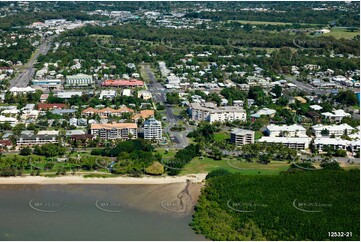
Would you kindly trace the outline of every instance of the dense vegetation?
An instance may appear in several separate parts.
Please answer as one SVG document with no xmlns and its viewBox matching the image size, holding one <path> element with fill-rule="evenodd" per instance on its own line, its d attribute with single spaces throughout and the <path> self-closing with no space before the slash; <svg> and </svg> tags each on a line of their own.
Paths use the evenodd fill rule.
<svg viewBox="0 0 361 242">
<path fill-rule="evenodd" d="M 276 176 L 246 176 L 238 174 L 216 174 L 209 178 L 197 205 L 192 224 L 195 231 L 204 234 L 208 239 L 217 240 L 351 240 L 359 241 L 359 200 L 360 180 L 359 170 L 325 170 L 319 171 L 287 173 Z M 331 231 L 347 231 L 352 232 L 352 237 L 344 238 L 332 238 L 327 234 Z M 296 208 L 311 211 L 320 211 L 318 212 L 305 212 Z"/>
</svg>

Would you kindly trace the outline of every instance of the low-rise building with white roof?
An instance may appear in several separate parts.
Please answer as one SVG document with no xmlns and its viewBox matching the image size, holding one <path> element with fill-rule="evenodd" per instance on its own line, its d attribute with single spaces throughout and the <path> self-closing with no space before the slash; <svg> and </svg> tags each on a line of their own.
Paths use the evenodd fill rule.
<svg viewBox="0 0 361 242">
<path fill-rule="evenodd" d="M 306 133 L 306 129 L 303 126 L 295 124 L 291 125 L 277 125 L 271 124 L 267 126 L 266 133 L 271 137 L 307 137 Z"/>
<path fill-rule="evenodd" d="M 257 141 L 260 142 L 264 142 L 269 143 L 282 144 L 287 147 L 289 148 L 296 149 L 304 150 L 308 149 L 310 144 L 312 140 L 312 138 L 306 137 L 269 137 L 263 136 L 262 138 Z"/>
<path fill-rule="evenodd" d="M 326 125 L 318 124 L 311 127 L 313 132 L 314 133 L 316 137 L 322 137 L 326 135 L 322 135 L 322 130 L 328 130 L 328 136 L 329 136 L 333 135 L 337 137 L 341 136 L 346 133 L 347 134 L 351 134 L 354 129 L 354 128 L 347 124 L 333 125 Z"/>
</svg>

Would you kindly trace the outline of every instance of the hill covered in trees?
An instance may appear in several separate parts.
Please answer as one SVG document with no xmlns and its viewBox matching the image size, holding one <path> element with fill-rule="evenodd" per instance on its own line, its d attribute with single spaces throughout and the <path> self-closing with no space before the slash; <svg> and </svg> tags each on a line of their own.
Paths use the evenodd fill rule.
<svg viewBox="0 0 361 242">
<path fill-rule="evenodd" d="M 276 176 L 246 176 L 238 174 L 230 174 L 219 172 L 213 176 L 208 176 L 206 186 L 201 195 L 191 224 L 196 232 L 204 234 L 208 239 L 217 240 L 355 240 L 359 241 L 359 201 L 360 197 L 359 188 L 359 170 L 324 170 L 319 171 L 287 173 Z M 343 232 L 343 236 L 334 237 L 328 232 Z"/>
</svg>

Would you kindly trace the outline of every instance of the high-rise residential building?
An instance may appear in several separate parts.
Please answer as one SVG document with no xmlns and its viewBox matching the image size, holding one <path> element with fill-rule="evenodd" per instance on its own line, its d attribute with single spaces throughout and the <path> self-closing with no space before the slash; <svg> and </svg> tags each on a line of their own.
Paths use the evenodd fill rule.
<svg viewBox="0 0 361 242">
<path fill-rule="evenodd" d="M 150 118 L 144 122 L 144 139 L 153 140 L 158 140 L 162 139 L 162 126 L 161 122 L 153 118 Z"/>
</svg>

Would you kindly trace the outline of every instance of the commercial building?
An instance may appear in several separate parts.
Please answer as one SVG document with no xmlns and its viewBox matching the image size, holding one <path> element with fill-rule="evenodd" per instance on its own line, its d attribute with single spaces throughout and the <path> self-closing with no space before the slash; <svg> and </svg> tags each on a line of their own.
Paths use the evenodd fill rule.
<svg viewBox="0 0 361 242">
<path fill-rule="evenodd" d="M 65 86 L 68 87 L 87 87 L 91 86 L 95 83 L 92 76 L 90 75 L 81 74 L 77 74 L 75 75 L 67 76 Z"/>
<path fill-rule="evenodd" d="M 134 79 L 132 80 L 107 80 L 102 83 L 102 86 L 107 87 L 142 87 L 144 86 L 144 82 L 139 80 Z"/>
<path fill-rule="evenodd" d="M 46 87 L 50 88 L 53 87 L 55 88 L 61 85 L 61 79 L 45 79 L 43 80 L 34 80 L 32 81 L 32 85 L 37 86 Z"/>
<path fill-rule="evenodd" d="M 152 95 L 150 91 L 145 90 L 142 90 L 138 91 L 138 98 L 143 98 L 141 99 L 147 100 L 152 98 Z"/>
<path fill-rule="evenodd" d="M 279 144 L 282 144 L 287 147 L 290 148 L 295 149 L 299 149 L 303 150 L 308 149 L 310 144 L 312 140 L 312 138 L 306 137 L 269 137 L 263 136 L 262 138 L 257 141 L 262 142 Z"/>
<path fill-rule="evenodd" d="M 23 94 L 30 93 L 35 93 L 36 90 L 35 89 L 28 86 L 29 87 L 13 87 L 9 89 L 11 90 L 9 90 L 12 94 L 17 95 L 19 93 Z"/>
<path fill-rule="evenodd" d="M 316 137 L 329 136 L 333 135 L 337 137 L 341 136 L 346 133 L 349 134 L 354 130 L 354 128 L 347 124 L 333 125 L 326 125 L 318 124 L 313 126 L 312 125 L 312 130 Z M 328 130 L 328 135 L 322 135 L 323 130 Z"/>
<path fill-rule="evenodd" d="M 238 146 L 244 145 L 247 144 L 253 144 L 254 142 L 255 132 L 251 130 L 239 129 L 233 129 L 231 132 L 230 138 L 230 142 Z"/>
<path fill-rule="evenodd" d="M 246 121 L 246 111 L 242 107 L 236 106 L 227 106 L 217 107 L 217 105 L 213 103 L 190 103 L 188 111 L 190 116 L 192 120 L 197 121 L 208 121 L 211 123 L 216 122 L 224 122 L 228 121 L 230 122 L 238 120 L 242 121 Z"/>
<path fill-rule="evenodd" d="M 137 132 L 137 124 L 135 123 L 108 123 L 104 124 L 92 124 L 91 127 L 91 134 L 102 139 L 131 139 L 129 138 L 135 139 L 138 137 Z"/>
<path fill-rule="evenodd" d="M 150 118 L 144 122 L 144 139 L 153 140 L 158 140 L 162 139 L 162 126 L 161 122 L 153 118 Z"/>
<path fill-rule="evenodd" d="M 116 95 L 116 91 L 114 90 L 102 90 L 100 94 L 100 95 L 99 99 L 101 100 L 105 98 L 110 99 L 114 99 Z"/>
<path fill-rule="evenodd" d="M 62 91 L 64 92 L 59 92 L 55 95 L 59 98 L 65 99 L 69 99 L 75 96 L 79 96 L 80 97 L 84 94 L 80 91 Z"/>
<path fill-rule="evenodd" d="M 271 137 L 307 137 L 306 133 L 306 129 L 303 126 L 299 125 L 296 124 L 287 126 L 288 125 L 277 125 L 272 124 L 268 125 L 266 130 L 264 131 Z"/>
<path fill-rule="evenodd" d="M 44 131 L 40 131 L 36 134 L 32 131 L 22 131 L 20 136 L 18 140 L 17 141 L 17 145 L 23 146 L 24 145 L 30 146 L 33 145 L 39 145 L 51 143 L 58 143 L 57 139 L 59 132 L 60 131 L 56 131 L 42 130 Z"/>
</svg>

